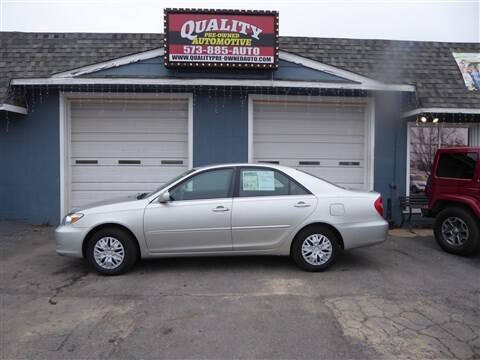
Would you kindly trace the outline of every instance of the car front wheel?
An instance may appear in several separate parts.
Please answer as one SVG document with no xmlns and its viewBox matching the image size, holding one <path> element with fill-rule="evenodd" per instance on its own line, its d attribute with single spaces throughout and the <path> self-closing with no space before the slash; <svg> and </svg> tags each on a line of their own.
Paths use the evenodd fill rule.
<svg viewBox="0 0 480 360">
<path fill-rule="evenodd" d="M 296 236 L 292 245 L 291 255 L 298 266 L 307 271 L 322 271 L 328 268 L 335 260 L 339 251 L 337 235 L 332 230 L 326 227 L 320 226 L 313 228 L 308 228 L 302 231 Z"/>
<path fill-rule="evenodd" d="M 89 240 L 87 248 L 87 258 L 91 266 L 99 273 L 105 275 L 118 275 L 126 272 L 135 264 L 138 254 L 137 248 L 131 235 L 125 230 L 117 228 L 105 228 L 96 232 Z"/>
<path fill-rule="evenodd" d="M 457 207 L 443 209 L 436 217 L 434 225 L 434 231 L 436 240 L 440 247 L 447 252 L 459 255 L 470 255 L 478 249 L 480 232 L 477 220 L 469 210 Z"/>
</svg>

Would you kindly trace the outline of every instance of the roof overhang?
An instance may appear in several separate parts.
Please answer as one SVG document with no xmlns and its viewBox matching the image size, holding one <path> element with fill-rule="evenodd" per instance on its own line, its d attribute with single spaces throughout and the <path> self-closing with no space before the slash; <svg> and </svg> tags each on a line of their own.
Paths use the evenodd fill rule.
<svg viewBox="0 0 480 360">
<path fill-rule="evenodd" d="M 99 71 L 133 63 L 164 55 L 164 48 L 159 48 L 127 56 L 55 74 L 47 78 L 21 78 L 12 80 L 10 85 L 55 85 L 59 86 L 66 85 L 148 85 L 159 86 L 163 85 L 172 86 L 217 86 L 250 87 L 289 88 L 313 88 L 382 91 L 414 92 L 416 87 L 409 85 L 385 84 L 369 78 L 310 59 L 294 54 L 280 51 L 279 58 L 283 60 L 295 63 L 306 67 L 350 80 L 355 83 L 342 83 L 311 81 L 265 80 L 235 79 L 193 78 L 95 78 L 81 77 Z"/>
<path fill-rule="evenodd" d="M 5 111 L 22 114 L 27 114 L 28 112 L 27 108 L 15 105 L 7 104 L 0 104 L 0 111 Z"/>
<path fill-rule="evenodd" d="M 246 87 L 292 88 L 313 88 L 359 90 L 376 91 L 392 91 L 413 92 L 415 88 L 408 85 L 388 85 L 380 84 L 376 85 L 370 84 L 350 84 L 323 82 L 291 81 L 281 80 L 260 80 L 238 79 L 216 79 L 194 78 L 55 78 L 29 78 L 13 79 L 10 84 L 14 86 L 21 85 L 28 85 L 32 86 L 39 85 L 55 85 L 59 86 L 64 85 L 152 85 L 157 86 L 161 85 L 176 86 L 223 86 Z"/>
<path fill-rule="evenodd" d="M 427 114 L 431 113 L 438 114 L 480 114 L 480 109 L 470 108 L 442 108 L 439 107 L 435 108 L 419 108 L 406 112 L 402 115 L 402 118 L 404 118 L 421 114 Z"/>
</svg>

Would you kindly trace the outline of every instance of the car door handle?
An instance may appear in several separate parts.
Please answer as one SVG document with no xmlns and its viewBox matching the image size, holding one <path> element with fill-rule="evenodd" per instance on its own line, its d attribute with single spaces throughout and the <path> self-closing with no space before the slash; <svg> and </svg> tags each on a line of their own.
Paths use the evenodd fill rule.
<svg viewBox="0 0 480 360">
<path fill-rule="evenodd" d="M 310 204 L 308 204 L 303 201 L 300 201 L 293 206 L 300 208 L 306 207 L 310 207 Z"/>
<path fill-rule="evenodd" d="M 217 206 L 216 208 L 212 209 L 212 211 L 217 212 L 224 212 L 229 211 L 229 209 L 223 206 Z"/>
</svg>

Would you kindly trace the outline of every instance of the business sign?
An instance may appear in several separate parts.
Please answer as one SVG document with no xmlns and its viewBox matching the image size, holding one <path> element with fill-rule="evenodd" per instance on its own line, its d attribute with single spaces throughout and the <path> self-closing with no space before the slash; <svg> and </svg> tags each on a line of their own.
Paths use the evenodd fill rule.
<svg viewBox="0 0 480 360">
<path fill-rule="evenodd" d="M 467 89 L 472 90 L 480 91 L 480 53 L 452 53 L 452 54 L 456 61 L 465 83 Z"/>
<path fill-rule="evenodd" d="M 164 9 L 164 26 L 165 34 L 164 45 L 165 49 L 164 62 L 166 67 L 203 67 L 276 69 L 278 65 L 278 12 L 272 11 L 260 11 L 181 9 Z"/>
</svg>

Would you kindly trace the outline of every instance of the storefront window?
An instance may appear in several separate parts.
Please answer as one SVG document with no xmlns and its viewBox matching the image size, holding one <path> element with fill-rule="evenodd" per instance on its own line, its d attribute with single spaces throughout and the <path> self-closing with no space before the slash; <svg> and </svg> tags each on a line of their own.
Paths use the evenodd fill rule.
<svg viewBox="0 0 480 360">
<path fill-rule="evenodd" d="M 432 166 L 436 150 L 440 147 L 451 147 L 468 146 L 469 130 L 468 126 L 453 126 L 449 127 L 443 126 L 435 126 L 416 125 L 409 127 L 410 135 L 410 177 L 409 182 L 410 194 L 424 193 L 427 179 L 430 174 L 430 170 Z"/>
</svg>

